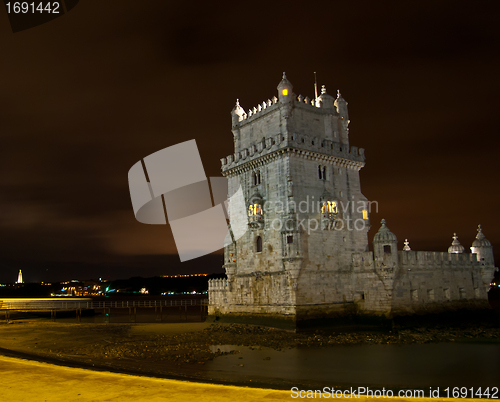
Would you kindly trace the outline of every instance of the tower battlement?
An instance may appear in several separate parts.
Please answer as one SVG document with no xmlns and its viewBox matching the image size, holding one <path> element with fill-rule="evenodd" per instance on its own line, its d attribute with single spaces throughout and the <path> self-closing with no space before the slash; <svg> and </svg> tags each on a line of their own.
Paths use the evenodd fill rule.
<svg viewBox="0 0 500 402">
<path fill-rule="evenodd" d="M 417 265 L 429 267 L 429 268 L 444 267 L 452 265 L 459 266 L 469 266 L 476 263 L 477 265 L 477 255 L 469 253 L 454 253 L 442 252 L 420 251 L 403 251 L 399 250 L 399 261 L 401 265 Z"/>
<path fill-rule="evenodd" d="M 263 164 L 271 157 L 271 154 L 276 153 L 276 157 L 283 154 L 291 155 L 330 164 L 339 167 L 353 168 L 359 170 L 364 166 L 365 156 L 365 149 L 354 146 L 350 147 L 330 140 L 324 140 L 320 143 L 313 140 L 307 142 L 305 137 L 296 135 L 293 133 L 287 141 L 280 133 L 272 137 L 264 138 L 256 143 L 251 145 L 247 148 L 221 159 L 222 170 L 223 174 L 232 169 L 240 167 L 250 162 L 253 167 Z"/>
</svg>

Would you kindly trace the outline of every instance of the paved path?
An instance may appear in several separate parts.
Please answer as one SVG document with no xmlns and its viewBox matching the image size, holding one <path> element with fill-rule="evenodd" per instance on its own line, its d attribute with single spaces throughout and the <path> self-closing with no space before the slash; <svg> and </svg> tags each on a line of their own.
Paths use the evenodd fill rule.
<svg viewBox="0 0 500 402">
<path fill-rule="evenodd" d="M 291 391 L 279 391 L 231 386 L 215 385 L 145 377 L 96 371 L 60 366 L 20 359 L 0 356 L 0 401 L 5 402 L 18 401 L 22 402 L 89 401 L 118 401 L 122 402 L 133 401 L 137 402 L 144 401 L 152 402 L 159 401 L 183 401 L 210 402 L 285 401 L 310 400 L 312 399 L 291 398 Z M 415 402 L 434 402 L 438 399 L 420 398 L 404 400 Z M 367 402 L 366 398 L 341 399 L 351 401 L 356 400 Z M 460 402 L 477 400 L 468 400 L 462 399 Z M 319 396 L 316 400 L 325 400 Z M 373 402 L 378 399 L 368 399 Z"/>
</svg>

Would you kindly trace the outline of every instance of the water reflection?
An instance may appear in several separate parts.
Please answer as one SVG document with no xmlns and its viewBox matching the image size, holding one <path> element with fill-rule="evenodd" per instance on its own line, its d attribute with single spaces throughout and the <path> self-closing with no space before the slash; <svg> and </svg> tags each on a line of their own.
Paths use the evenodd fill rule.
<svg viewBox="0 0 500 402">
<path fill-rule="evenodd" d="M 401 387 L 457 386 L 476 387 L 488 387 L 497 386 L 500 370 L 500 344 L 440 343 L 436 344 L 402 345 L 342 345 L 323 348 L 297 348 L 278 351 L 268 348 L 227 345 L 216 345 L 211 347 L 212 352 L 219 350 L 223 352 L 240 351 L 236 353 L 221 356 L 206 364 L 205 369 L 209 371 L 212 378 L 239 380 L 254 379 L 255 381 L 269 379 L 292 381 L 321 386 L 343 385 Z"/>
</svg>

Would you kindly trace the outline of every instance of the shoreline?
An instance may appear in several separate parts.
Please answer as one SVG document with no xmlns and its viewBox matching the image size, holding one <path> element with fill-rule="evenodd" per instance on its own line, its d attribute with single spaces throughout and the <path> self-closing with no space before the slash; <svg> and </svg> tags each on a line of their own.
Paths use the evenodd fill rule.
<svg viewBox="0 0 500 402">
<path fill-rule="evenodd" d="M 500 327 L 464 328 L 419 328 L 382 332 L 371 331 L 340 333 L 294 333 L 255 326 L 235 324 L 182 323 L 152 324 L 72 324 L 30 321 L 11 324 L 0 324 L 0 354 L 7 356 L 65 366 L 92 370 L 203 383 L 243 386 L 279 390 L 289 390 L 292 385 L 307 385 L 285 379 L 253 377 L 243 381 L 237 367 L 233 376 L 229 373 L 226 378 L 215 378 L 207 367 L 216 359 L 240 353 L 240 349 L 250 349 L 282 351 L 365 345 L 400 345 L 448 343 L 500 344 Z M 229 351 L 213 350 L 213 345 L 232 345 Z M 334 385 L 341 388 L 351 385 L 338 383 Z M 383 385 L 368 384 L 375 387 Z"/>
</svg>

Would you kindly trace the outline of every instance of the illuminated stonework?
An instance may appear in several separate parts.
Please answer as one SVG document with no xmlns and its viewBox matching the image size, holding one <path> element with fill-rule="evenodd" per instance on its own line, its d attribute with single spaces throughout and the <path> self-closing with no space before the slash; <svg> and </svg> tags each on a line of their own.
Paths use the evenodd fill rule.
<svg viewBox="0 0 500 402">
<path fill-rule="evenodd" d="M 387 227 L 384 220 L 373 241 L 373 251 L 369 251 L 370 210 L 368 200 L 361 194 L 359 171 L 365 164 L 364 149 L 349 145 L 349 119 L 347 103 L 339 91 L 336 98 L 328 94 L 324 86 L 316 99 L 294 95 L 292 85 L 284 73 L 278 88 L 278 95 L 245 112 L 238 100 L 232 112 L 232 129 L 235 153 L 222 159 L 222 174 L 229 179 L 229 197 L 241 186 L 247 205 L 248 230 L 245 235 L 225 248 L 224 263 L 227 279 L 209 282 L 209 314 L 216 316 L 281 319 L 291 322 L 356 313 L 386 316 L 418 312 L 439 311 L 466 306 L 474 307 L 487 305 L 487 290 L 495 269 L 491 247 L 481 231 L 473 245 L 473 254 L 412 251 L 407 244 L 404 250 L 398 250 L 397 238 Z M 302 203 L 307 205 L 306 210 L 301 210 Z"/>
</svg>

